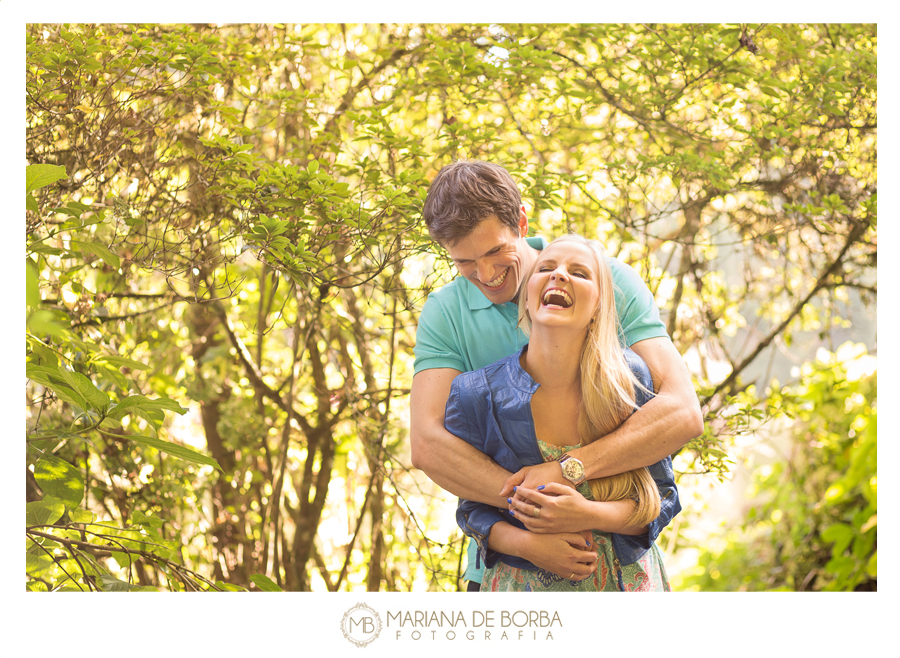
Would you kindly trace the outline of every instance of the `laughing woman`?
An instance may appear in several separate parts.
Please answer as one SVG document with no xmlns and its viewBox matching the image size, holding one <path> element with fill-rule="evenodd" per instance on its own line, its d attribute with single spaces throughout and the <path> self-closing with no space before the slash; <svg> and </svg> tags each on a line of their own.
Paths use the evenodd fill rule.
<svg viewBox="0 0 900 658">
<path fill-rule="evenodd" d="M 545 461 L 558 460 L 575 488 L 550 482 L 538 492 L 520 488 L 506 510 L 461 499 L 456 518 L 464 532 L 475 539 L 486 568 L 481 591 L 669 591 L 669 586 L 660 554 L 653 540 L 680 509 L 670 457 L 649 467 L 595 480 L 584 480 L 580 463 L 566 452 L 596 440 L 602 440 L 652 395 L 653 384 L 645 362 L 619 344 L 612 278 L 599 242 L 572 235 L 557 239 L 540 253 L 519 297 L 520 323 L 530 342 L 520 352 L 477 371 L 461 374 L 453 382 L 445 416 L 446 429 L 478 448 L 511 472 Z M 542 545 L 547 558 L 540 567 L 521 556 L 535 555 L 534 546 Z M 548 533 L 549 526 L 566 528 L 566 533 Z"/>
</svg>

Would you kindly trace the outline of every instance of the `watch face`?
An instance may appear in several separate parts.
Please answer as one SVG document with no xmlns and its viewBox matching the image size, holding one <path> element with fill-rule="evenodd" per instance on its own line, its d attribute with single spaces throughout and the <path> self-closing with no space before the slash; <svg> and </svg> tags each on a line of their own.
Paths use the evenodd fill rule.
<svg viewBox="0 0 900 658">
<path fill-rule="evenodd" d="M 577 460 L 570 458 L 563 464 L 562 464 L 565 476 L 571 480 L 576 480 L 582 477 L 583 473 L 583 465 Z"/>
</svg>

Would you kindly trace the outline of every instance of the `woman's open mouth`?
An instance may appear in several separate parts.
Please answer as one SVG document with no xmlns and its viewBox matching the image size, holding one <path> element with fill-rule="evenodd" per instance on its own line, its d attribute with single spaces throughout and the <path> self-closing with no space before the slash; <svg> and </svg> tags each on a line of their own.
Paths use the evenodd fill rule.
<svg viewBox="0 0 900 658">
<path fill-rule="evenodd" d="M 545 291 L 542 299 L 542 303 L 545 307 L 562 308 L 568 308 L 572 306 L 573 302 L 570 296 L 566 291 L 556 288 L 552 288 Z"/>
</svg>

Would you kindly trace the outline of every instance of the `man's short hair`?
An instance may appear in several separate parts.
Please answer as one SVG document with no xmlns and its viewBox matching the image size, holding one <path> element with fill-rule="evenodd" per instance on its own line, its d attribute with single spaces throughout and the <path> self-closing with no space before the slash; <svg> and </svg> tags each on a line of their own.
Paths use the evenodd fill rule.
<svg viewBox="0 0 900 658">
<path fill-rule="evenodd" d="M 518 187 L 506 169 L 499 165 L 482 161 L 472 160 L 455 162 L 442 168 L 430 186 L 423 209 L 423 216 L 431 237 L 441 245 L 452 246 L 472 232 L 482 220 L 494 215 L 514 232 L 518 231 L 521 203 L 521 197 Z"/>
</svg>

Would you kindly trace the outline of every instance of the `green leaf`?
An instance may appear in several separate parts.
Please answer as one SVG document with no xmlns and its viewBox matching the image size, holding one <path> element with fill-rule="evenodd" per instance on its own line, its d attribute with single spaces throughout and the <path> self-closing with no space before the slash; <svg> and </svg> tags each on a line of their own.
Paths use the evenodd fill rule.
<svg viewBox="0 0 900 658">
<path fill-rule="evenodd" d="M 142 370 L 152 370 L 151 366 L 125 357 L 110 355 L 98 355 L 93 358 L 92 361 L 100 363 L 107 363 L 115 366 L 119 368 L 126 368 Z"/>
<path fill-rule="evenodd" d="M 133 395 L 125 398 L 110 408 L 108 416 L 112 418 L 121 419 L 125 414 L 168 410 L 182 415 L 188 411 L 172 399 L 163 397 L 155 399 L 150 399 L 140 395 Z"/>
<path fill-rule="evenodd" d="M 233 592 L 246 592 L 247 589 L 239 586 L 227 583 L 223 581 L 216 581 L 215 585 L 222 590 Z"/>
<path fill-rule="evenodd" d="M 109 405 L 110 401 L 109 397 L 92 383 L 91 380 L 82 374 L 73 372 L 61 367 L 56 367 L 66 382 L 84 399 L 90 407 L 99 410 L 103 410 Z"/>
<path fill-rule="evenodd" d="M 123 568 L 129 568 L 136 559 L 131 553 L 122 551 L 118 551 L 112 550 L 112 557 L 119 566 Z"/>
<path fill-rule="evenodd" d="M 215 460 L 190 448 L 161 439 L 136 435 L 118 437 L 127 439 L 156 449 L 160 451 L 190 462 L 211 466 L 224 473 L 224 471 Z"/>
<path fill-rule="evenodd" d="M 38 280 L 38 275 L 32 263 L 26 261 L 26 302 L 27 306 L 36 307 L 41 303 Z"/>
<path fill-rule="evenodd" d="M 39 577 L 45 573 L 54 566 L 55 562 L 52 556 L 46 552 L 41 550 L 37 553 L 26 552 L 26 574 L 33 577 Z"/>
<path fill-rule="evenodd" d="M 52 165 L 40 164 L 26 165 L 26 194 L 31 195 L 29 194 L 35 190 L 48 186 L 59 180 L 67 178 L 65 167 Z"/>
<path fill-rule="evenodd" d="M 88 524 L 93 523 L 95 516 L 91 511 L 80 509 L 69 509 L 69 517 L 72 523 L 83 523 Z"/>
<path fill-rule="evenodd" d="M 822 539 L 827 542 L 834 543 L 833 551 L 833 555 L 840 555 L 849 545 L 853 538 L 855 533 L 849 525 L 842 523 L 835 523 L 822 532 Z"/>
<path fill-rule="evenodd" d="M 105 246 L 99 243 L 85 242 L 72 239 L 71 244 L 72 248 L 85 252 L 90 253 L 100 258 L 105 263 L 114 269 L 118 269 L 121 263 L 120 259 L 117 255 L 113 253 Z"/>
<path fill-rule="evenodd" d="M 34 477 L 44 493 L 63 502 L 68 509 L 77 509 L 83 499 L 84 491 L 84 481 L 79 471 L 70 463 L 52 454 L 44 454 L 34 466 Z"/>
<path fill-rule="evenodd" d="M 866 574 L 873 578 L 877 578 L 877 550 L 869 559 L 866 564 L 865 568 Z"/>
<path fill-rule="evenodd" d="M 101 591 L 108 592 L 117 592 L 134 591 L 142 588 L 139 586 L 132 585 L 124 581 L 120 580 L 109 574 L 102 574 L 99 577 Z"/>
<path fill-rule="evenodd" d="M 65 337 L 67 329 L 56 321 L 58 316 L 53 311 L 45 310 L 38 310 L 28 315 L 27 327 L 33 334 L 41 336 L 48 335 L 56 337 Z"/>
<path fill-rule="evenodd" d="M 31 336 L 25 336 L 32 353 L 29 362 L 52 367 L 58 366 L 58 358 L 56 353 L 35 337 Z"/>
<path fill-rule="evenodd" d="M 137 510 L 135 510 L 131 518 L 133 524 L 158 529 L 162 527 L 163 520 L 157 517 L 147 515 Z"/>
<path fill-rule="evenodd" d="M 49 499 L 27 503 L 26 506 L 26 526 L 47 525 L 51 525 L 55 523 L 62 517 L 65 512 L 65 506 L 61 501 L 50 498 Z"/>
<path fill-rule="evenodd" d="M 250 576 L 250 581 L 258 587 L 261 591 L 272 592 L 279 592 L 283 591 L 278 585 L 265 575 L 259 574 L 254 574 Z"/>
</svg>

